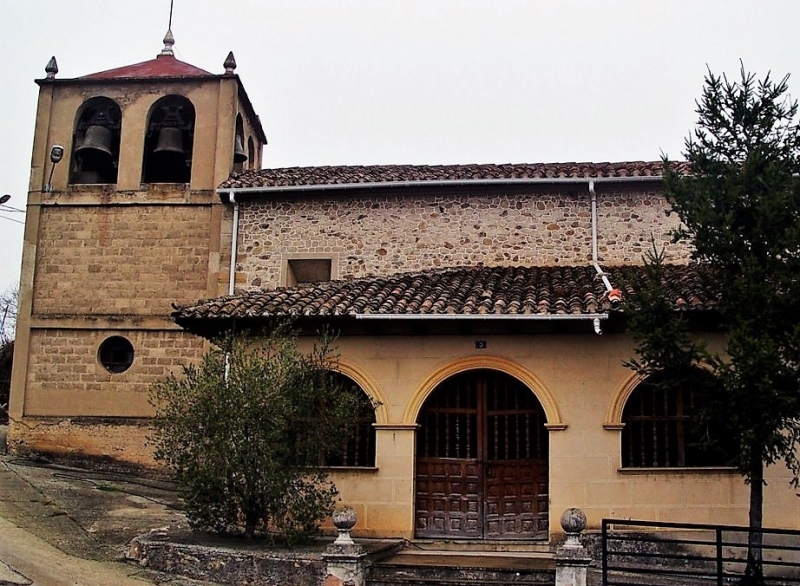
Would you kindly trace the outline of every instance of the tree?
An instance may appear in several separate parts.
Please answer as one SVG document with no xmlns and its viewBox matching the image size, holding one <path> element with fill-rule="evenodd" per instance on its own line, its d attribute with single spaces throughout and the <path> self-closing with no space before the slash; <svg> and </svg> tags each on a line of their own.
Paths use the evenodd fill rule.
<svg viewBox="0 0 800 586">
<path fill-rule="evenodd" d="M 8 412 L 11 376 L 13 363 L 14 339 L 9 340 L 0 340 L 0 425 L 7 424 L 9 419 Z"/>
<path fill-rule="evenodd" d="M 14 339 L 18 309 L 19 291 L 17 286 L 12 286 L 0 295 L 0 342 L 6 342 Z"/>
<path fill-rule="evenodd" d="M 18 288 L 14 286 L 7 289 L 0 297 L 0 424 L 8 424 L 8 408 L 13 360 L 15 330 L 18 305 Z"/>
<path fill-rule="evenodd" d="M 742 67 L 738 81 L 707 73 L 702 96 L 697 105 L 698 122 L 693 134 L 684 142 L 687 168 L 664 159 L 665 196 L 683 224 L 674 237 L 689 239 L 704 285 L 720 292 L 718 311 L 725 347 L 721 353 L 711 352 L 688 333 L 685 321 L 662 296 L 663 260 L 657 252 L 647 259 L 647 278 L 632 289 L 630 325 L 639 359 L 629 363 L 643 374 L 666 373 L 678 378 L 698 366 L 712 375 L 700 391 L 696 424 L 708 431 L 706 441 L 724 449 L 728 462 L 738 469 L 750 486 L 748 557 L 743 584 L 763 584 L 761 543 L 764 467 L 784 460 L 798 481 L 797 445 L 800 438 L 800 184 L 800 130 L 796 121 L 797 102 L 787 98 L 787 76 L 775 83 L 768 75 L 761 81 Z"/>
<path fill-rule="evenodd" d="M 194 530 L 228 533 L 242 529 L 246 537 L 253 537 L 256 531 L 282 534 L 289 542 L 305 540 L 317 531 L 321 520 L 332 512 L 337 492 L 324 469 L 308 467 L 306 463 L 322 461 L 344 445 L 366 397 L 344 390 L 330 374 L 336 363 L 329 336 L 324 335 L 308 354 L 298 350 L 298 334 L 284 324 L 268 337 L 259 340 L 227 335 L 206 353 L 200 365 L 183 367 L 183 377 L 173 376 L 153 386 L 150 399 L 156 410 L 151 437 L 156 459 L 168 464 L 185 498 L 188 521 Z"/>
</svg>

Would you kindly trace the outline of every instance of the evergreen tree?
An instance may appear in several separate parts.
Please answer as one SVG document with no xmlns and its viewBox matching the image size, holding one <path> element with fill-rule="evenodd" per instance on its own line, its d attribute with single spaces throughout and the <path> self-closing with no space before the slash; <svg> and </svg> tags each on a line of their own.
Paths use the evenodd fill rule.
<svg viewBox="0 0 800 586">
<path fill-rule="evenodd" d="M 674 237 L 689 239 L 704 285 L 719 292 L 718 310 L 725 350 L 714 354 L 688 334 L 684 318 L 663 300 L 661 256 L 653 253 L 647 260 L 647 280 L 631 287 L 630 324 L 640 358 L 629 364 L 645 375 L 668 372 L 678 379 L 691 367 L 702 367 L 712 375 L 700 391 L 696 424 L 709 431 L 706 441 L 726 451 L 728 463 L 738 469 L 750 486 L 748 561 L 742 584 L 763 584 L 761 537 L 765 466 L 784 460 L 793 473 L 796 487 L 798 474 L 797 444 L 800 439 L 800 179 L 800 129 L 796 121 L 798 105 L 787 96 L 787 76 L 775 83 L 768 75 L 762 81 L 742 68 L 736 81 L 709 72 L 697 107 L 698 121 L 694 132 L 685 142 L 686 165 L 665 161 L 665 196 L 683 224 Z"/>
</svg>

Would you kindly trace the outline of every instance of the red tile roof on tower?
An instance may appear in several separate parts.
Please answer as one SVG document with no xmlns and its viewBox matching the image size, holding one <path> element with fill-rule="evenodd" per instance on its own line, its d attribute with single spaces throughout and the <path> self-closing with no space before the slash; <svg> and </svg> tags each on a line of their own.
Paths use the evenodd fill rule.
<svg viewBox="0 0 800 586">
<path fill-rule="evenodd" d="M 214 74 L 176 59 L 173 55 L 160 54 L 154 59 L 139 63 L 90 74 L 77 78 L 83 80 L 141 79 L 153 78 L 194 77 L 206 77 Z"/>
</svg>

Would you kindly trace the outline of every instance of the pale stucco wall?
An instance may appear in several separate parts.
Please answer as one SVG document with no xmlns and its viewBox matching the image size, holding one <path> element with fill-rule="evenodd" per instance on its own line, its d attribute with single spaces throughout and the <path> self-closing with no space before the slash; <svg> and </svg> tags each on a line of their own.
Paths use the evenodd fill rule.
<svg viewBox="0 0 800 586">
<path fill-rule="evenodd" d="M 382 337 L 343 337 L 338 346 L 350 369 L 371 382 L 365 389 L 384 404 L 378 418 L 377 470 L 335 473 L 343 502 L 356 507 L 360 519 L 356 534 L 412 538 L 414 513 L 414 425 L 419 407 L 440 379 L 461 369 L 484 367 L 500 369 L 526 381 L 541 400 L 549 417 L 548 423 L 562 423 L 566 428 L 550 430 L 550 532 L 561 532 L 557 521 L 565 508 L 580 507 L 587 513 L 590 528 L 598 528 L 602 518 L 629 518 L 665 521 L 746 525 L 749 489 L 739 475 L 729 469 L 632 471 L 621 469 L 620 430 L 603 428 L 615 400 L 627 389 L 634 374 L 621 363 L 632 356 L 631 340 L 625 335 L 594 335 L 587 320 L 585 335 Z M 768 469 L 768 484 L 765 495 L 764 520 L 766 526 L 800 528 L 800 502 L 789 484 L 790 474 L 780 465 Z M 475 339 L 486 340 L 487 350 L 475 350 Z"/>
</svg>

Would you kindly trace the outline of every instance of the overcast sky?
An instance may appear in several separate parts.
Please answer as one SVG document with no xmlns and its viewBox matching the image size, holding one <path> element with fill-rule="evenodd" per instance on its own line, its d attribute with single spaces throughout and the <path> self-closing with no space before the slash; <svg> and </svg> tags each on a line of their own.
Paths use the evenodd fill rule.
<svg viewBox="0 0 800 586">
<path fill-rule="evenodd" d="M 738 74 L 739 60 L 760 76 L 794 74 L 789 83 L 794 95 L 800 95 L 800 47 L 797 40 L 800 6 L 798 0 L 673 0 L 667 3 L 644 0 L 485 0 L 176 0 L 172 26 L 177 58 L 217 74 L 229 49 L 234 51 L 241 77 L 270 141 L 264 152 L 265 167 L 335 164 L 414 164 L 656 160 L 663 152 L 677 159 L 696 118 L 694 110 L 708 65 L 713 72 Z M 0 194 L 11 194 L 10 206 L 25 208 L 37 93 L 33 79 L 43 77 L 47 60 L 55 54 L 61 80 L 151 59 L 160 51 L 169 16 L 169 0 L 2 0 L 0 40 L 3 74 L 0 95 Z M 22 236 L 21 213 L 0 213 L 0 292 L 18 281 Z"/>
</svg>

